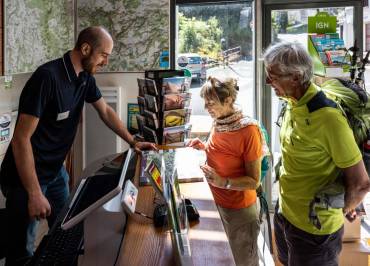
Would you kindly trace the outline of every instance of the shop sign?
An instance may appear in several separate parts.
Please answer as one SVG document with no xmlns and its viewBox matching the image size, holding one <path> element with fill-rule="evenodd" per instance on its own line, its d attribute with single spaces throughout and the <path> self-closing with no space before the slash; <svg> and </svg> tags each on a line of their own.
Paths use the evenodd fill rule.
<svg viewBox="0 0 370 266">
<path fill-rule="evenodd" d="M 336 31 L 336 24 L 337 20 L 336 16 L 331 16 L 326 12 L 319 12 L 314 16 L 309 16 L 308 19 L 308 33 L 316 33 L 320 34 L 329 33 L 335 33 Z"/>
</svg>

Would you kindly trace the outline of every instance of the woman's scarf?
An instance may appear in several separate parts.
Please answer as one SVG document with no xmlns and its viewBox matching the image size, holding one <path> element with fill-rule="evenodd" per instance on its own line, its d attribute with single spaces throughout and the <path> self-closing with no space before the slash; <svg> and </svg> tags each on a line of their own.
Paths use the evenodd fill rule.
<svg viewBox="0 0 370 266">
<path fill-rule="evenodd" d="M 263 156 L 269 155 L 270 154 L 268 146 L 264 135 L 262 131 L 260 123 L 256 120 L 243 114 L 241 110 L 238 110 L 229 116 L 222 118 L 216 118 L 213 123 L 213 127 L 216 133 L 217 132 L 227 132 L 236 131 L 246 127 L 250 125 L 254 125 L 258 127 L 261 136 L 262 142 L 262 146 Z"/>
</svg>

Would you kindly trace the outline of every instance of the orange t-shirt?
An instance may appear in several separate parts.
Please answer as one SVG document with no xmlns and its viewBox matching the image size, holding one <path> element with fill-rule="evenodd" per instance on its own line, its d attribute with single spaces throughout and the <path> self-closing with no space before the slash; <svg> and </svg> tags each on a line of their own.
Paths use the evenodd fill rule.
<svg viewBox="0 0 370 266">
<path fill-rule="evenodd" d="M 207 157 L 207 163 L 210 167 L 214 168 L 221 177 L 236 178 L 246 176 L 245 169 L 245 162 L 258 160 L 262 155 L 262 137 L 258 126 L 250 125 L 237 131 L 225 132 L 216 132 L 212 130 L 211 135 L 207 143 L 206 151 Z M 249 190 L 239 191 L 219 188 L 209 185 L 213 194 L 215 202 L 220 206 L 225 208 L 238 209 L 250 206 L 256 202 L 256 190 Z"/>
</svg>

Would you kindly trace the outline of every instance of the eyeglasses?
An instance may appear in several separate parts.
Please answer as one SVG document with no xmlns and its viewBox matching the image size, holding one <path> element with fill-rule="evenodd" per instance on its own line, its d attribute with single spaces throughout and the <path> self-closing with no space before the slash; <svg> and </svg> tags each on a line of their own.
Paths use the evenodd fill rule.
<svg viewBox="0 0 370 266">
<path fill-rule="evenodd" d="M 277 74 L 271 74 L 267 72 L 266 73 L 266 84 L 271 84 L 275 81 L 279 79 L 285 78 L 289 76 L 291 75 L 289 74 L 284 74 L 286 75 L 280 74 L 281 75 Z"/>
</svg>

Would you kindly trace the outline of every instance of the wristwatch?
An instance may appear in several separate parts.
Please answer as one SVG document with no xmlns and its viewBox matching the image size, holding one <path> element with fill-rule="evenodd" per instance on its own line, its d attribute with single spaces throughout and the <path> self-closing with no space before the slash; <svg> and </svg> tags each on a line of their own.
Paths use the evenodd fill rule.
<svg viewBox="0 0 370 266">
<path fill-rule="evenodd" d="M 231 185 L 229 178 L 226 178 L 226 184 L 225 182 L 224 188 L 229 189 L 230 189 Z"/>
</svg>

